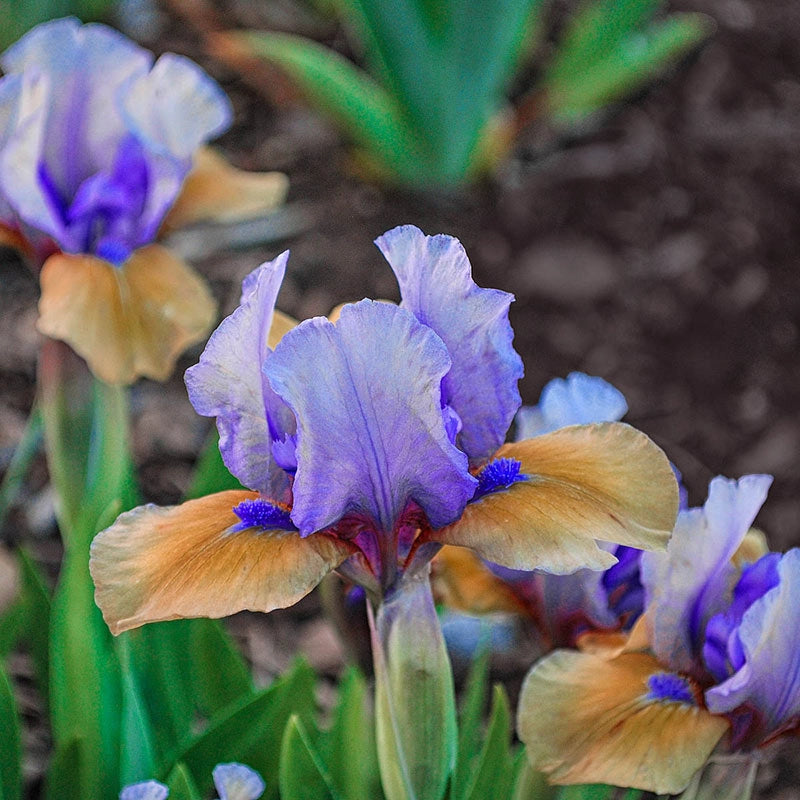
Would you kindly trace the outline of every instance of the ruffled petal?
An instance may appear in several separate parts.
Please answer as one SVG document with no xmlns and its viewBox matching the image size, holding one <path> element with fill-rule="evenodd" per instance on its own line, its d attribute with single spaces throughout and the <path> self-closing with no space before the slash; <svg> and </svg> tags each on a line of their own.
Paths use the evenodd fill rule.
<svg viewBox="0 0 800 800">
<path fill-rule="evenodd" d="M 731 562 L 766 497 L 772 478 L 765 475 L 748 475 L 736 481 L 718 477 L 711 482 L 707 501 L 703 507 L 681 511 L 666 554 L 643 554 L 641 561 L 642 582 L 645 588 L 648 624 L 653 651 L 660 660 L 675 669 L 691 672 L 696 670 L 706 623 L 713 615 L 722 611 L 729 601 L 737 571 Z"/>
<path fill-rule="evenodd" d="M 564 426 L 619 421 L 628 411 L 627 403 L 621 392 L 601 378 L 573 371 L 564 379 L 558 378 L 550 381 L 543 389 L 539 402 L 536 406 L 525 406 L 519 409 L 515 419 L 516 428 L 515 437 L 517 441 L 551 432 Z"/>
<path fill-rule="evenodd" d="M 508 311 L 513 295 L 497 290 L 479 288 L 471 278 L 471 266 L 463 247 L 457 239 L 446 235 L 426 236 L 415 226 L 408 225 L 393 229 L 377 239 L 376 243 L 395 273 L 400 287 L 403 307 L 412 312 L 420 322 L 432 328 L 445 342 L 453 364 L 443 382 L 444 401 L 458 413 L 463 425 L 457 442 L 473 463 L 487 459 L 502 443 L 521 400 L 516 384 L 523 374 L 522 362 L 512 345 L 513 331 L 508 320 Z"/>
<path fill-rule="evenodd" d="M 187 176 L 180 193 L 164 222 L 164 230 L 171 230 L 202 221 L 234 222 L 266 214 L 282 204 L 288 191 L 288 178 L 281 172 L 250 172 L 234 168 L 216 152 L 206 147 L 200 147 L 195 154 L 192 168 Z"/>
<path fill-rule="evenodd" d="M 111 383 L 130 383 L 141 375 L 163 381 L 169 376 L 180 353 L 191 344 L 203 338 L 211 327 L 216 313 L 215 303 L 205 282 L 188 266 L 168 250 L 158 245 L 151 245 L 134 252 L 130 259 L 120 268 L 93 256 L 58 254 L 49 257 L 42 270 L 38 328 L 45 335 L 65 341 L 88 362 L 93 372 L 104 381 Z"/>
<path fill-rule="evenodd" d="M 744 664 L 731 677 L 706 692 L 706 698 L 709 708 L 716 713 L 728 713 L 745 704 L 756 711 L 757 734 L 763 737 L 789 724 L 800 725 L 800 550 L 794 549 L 783 555 L 777 567 L 778 584 L 753 603 L 744 614 L 738 630 L 738 637 L 744 657 Z"/>
<path fill-rule="evenodd" d="M 273 388 L 293 410 L 298 422 L 297 461 L 292 518 L 304 535 L 333 525 L 349 512 L 367 514 L 382 531 L 391 532 L 408 502 L 414 499 L 435 526 L 455 520 L 474 491 L 477 482 L 467 471 L 467 457 L 449 441 L 441 407 L 441 380 L 451 366 L 447 351 L 439 337 L 405 310 L 386 304 L 366 300 L 345 307 L 335 325 L 323 318 L 307 320 L 285 336 L 263 368 Z"/>
<path fill-rule="evenodd" d="M 600 783 L 636 788 L 661 794 L 676 794 L 684 789 L 697 769 L 702 766 L 728 728 L 728 722 L 700 707 L 695 698 L 696 688 L 688 679 L 666 672 L 650 655 L 628 653 L 609 660 L 592 653 L 558 650 L 538 662 L 526 678 L 519 701 L 518 730 L 533 768 L 544 772 L 554 784 Z"/>
<path fill-rule="evenodd" d="M 273 309 L 284 275 L 289 254 L 287 250 L 275 259 L 260 266 L 244 280 L 240 306 L 213 332 L 198 364 L 186 371 L 186 383 L 191 403 L 200 415 L 216 417 L 220 436 L 220 451 L 226 465 L 242 484 L 278 500 L 287 500 L 289 477 L 277 464 L 272 454 L 272 443 L 294 433 L 295 427 L 293 415 L 272 390 L 262 373 L 262 366 L 282 335 L 294 326 L 294 321 Z"/>
<path fill-rule="evenodd" d="M 255 492 L 227 491 L 172 507 L 142 506 L 120 516 L 112 526 L 99 534 L 92 543 L 90 568 L 96 589 L 95 600 L 113 634 L 151 622 L 190 617 L 221 617 L 245 610 L 265 612 L 292 605 L 313 589 L 322 578 L 352 553 L 352 547 L 323 533 L 302 539 L 295 531 L 255 529 L 233 530 L 241 520 L 233 510 L 239 503 L 259 497 Z"/>
<path fill-rule="evenodd" d="M 581 568 L 605 569 L 617 562 L 612 554 L 597 546 L 596 539 L 643 549 L 664 549 L 675 521 L 678 499 L 677 484 L 665 455 L 647 436 L 622 423 L 606 423 L 595 425 L 567 427 L 540 437 L 502 446 L 495 457 L 519 461 L 524 477 L 503 490 L 489 493 L 467 506 L 460 520 L 447 528 L 430 533 L 432 541 L 470 547 L 487 560 L 515 569 L 537 569 L 560 574 L 569 573 Z"/>
</svg>

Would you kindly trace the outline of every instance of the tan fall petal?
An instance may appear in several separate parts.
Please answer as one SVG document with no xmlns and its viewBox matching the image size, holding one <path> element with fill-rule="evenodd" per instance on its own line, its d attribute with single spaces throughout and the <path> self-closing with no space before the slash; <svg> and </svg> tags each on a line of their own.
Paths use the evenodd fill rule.
<svg viewBox="0 0 800 800">
<path fill-rule="evenodd" d="M 165 233 L 190 224 L 205 221 L 229 223 L 264 215 L 282 204 L 288 191 L 288 177 L 281 172 L 250 172 L 237 169 L 229 164 L 225 159 L 210 148 L 200 148 L 195 155 L 193 166 L 184 183 L 180 194 L 163 223 L 162 229 Z"/>
<path fill-rule="evenodd" d="M 151 622 L 191 617 L 217 618 L 245 610 L 266 612 L 294 604 L 314 588 L 324 576 L 351 554 L 351 547 L 323 533 L 302 538 L 295 531 L 248 529 L 236 533 L 229 530 L 240 521 L 232 509 L 242 501 L 258 497 L 257 492 L 227 491 L 171 507 L 142 506 L 120 516 L 112 526 L 96 536 L 91 549 L 90 569 L 96 588 L 95 598 L 111 631 L 115 634 Z"/>
<path fill-rule="evenodd" d="M 678 505 L 677 483 L 666 456 L 646 435 L 621 422 L 567 427 L 542 436 L 502 446 L 493 457 L 520 460 L 522 472 L 527 478 L 468 505 L 459 521 L 430 534 L 432 541 L 472 548 L 484 559 L 515 569 L 529 570 L 538 568 L 561 575 L 581 568 L 606 569 L 617 560 L 595 543 L 599 540 L 645 549 L 664 549 L 674 526 Z"/>
<path fill-rule="evenodd" d="M 46 335 L 66 342 L 87 361 L 94 374 L 108 383 L 129 383 L 142 376 L 164 381 L 170 375 L 178 357 L 186 347 L 204 338 L 213 324 L 216 314 L 216 305 L 207 285 L 191 268 L 166 248 L 153 244 L 135 251 L 124 265 L 117 267 L 101 259 L 86 255 L 55 254 L 45 262 L 40 278 L 42 294 L 39 305 L 38 329 Z"/>
<path fill-rule="evenodd" d="M 444 546 L 432 562 L 432 583 L 434 594 L 437 600 L 452 609 L 472 614 L 483 614 L 497 612 L 525 613 L 525 607 L 521 600 L 517 598 L 509 586 L 493 574 L 473 552 L 465 548 Z"/>
<path fill-rule="evenodd" d="M 705 762 L 728 728 L 728 721 L 695 704 L 649 697 L 648 678 L 665 672 L 652 656 L 638 653 L 627 653 L 610 660 L 592 653 L 558 650 L 538 662 L 527 676 L 520 697 L 518 715 L 518 732 L 533 768 L 544 772 L 554 784 L 600 783 L 636 788 L 661 794 L 676 794 L 684 789 L 694 774 Z"/>
</svg>

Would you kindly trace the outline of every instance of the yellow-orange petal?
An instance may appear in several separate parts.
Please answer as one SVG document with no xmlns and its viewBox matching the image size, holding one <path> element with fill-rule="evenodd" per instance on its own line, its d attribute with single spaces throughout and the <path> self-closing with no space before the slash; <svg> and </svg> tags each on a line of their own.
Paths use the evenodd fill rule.
<svg viewBox="0 0 800 800">
<path fill-rule="evenodd" d="M 210 148 L 200 148 L 195 154 L 193 166 L 184 183 L 180 193 L 163 224 L 162 231 L 169 231 L 200 221 L 234 222 L 266 214 L 282 204 L 288 191 L 288 177 L 280 172 L 250 172 L 237 169 L 229 164 L 224 158 Z"/>
<path fill-rule="evenodd" d="M 431 540 L 470 548 L 487 560 L 513 568 L 528 570 L 538 568 L 554 573 L 568 573 L 584 567 L 606 569 L 617 560 L 596 544 L 596 540 L 618 543 L 642 549 L 664 549 L 676 520 L 678 504 L 677 483 L 666 456 L 647 436 L 621 422 L 567 427 L 535 438 L 502 446 L 493 458 L 509 458 L 521 461 L 521 473 L 529 477 L 468 505 L 459 521 L 430 534 Z"/>
<path fill-rule="evenodd" d="M 298 533 L 281 530 L 247 529 L 236 533 L 230 530 L 240 521 L 232 509 L 242 501 L 258 497 L 257 493 L 237 490 L 219 493 L 171 507 L 143 506 L 121 515 L 114 524 L 99 534 L 92 543 L 90 569 L 96 587 L 95 600 L 113 634 L 151 622 L 191 617 L 217 618 L 245 610 L 265 612 L 292 605 L 312 590 L 327 573 L 338 566 L 351 552 L 350 546 L 323 533 L 301 538 Z"/>
<path fill-rule="evenodd" d="M 0 247 L 8 247 L 19 251 L 26 256 L 29 257 L 33 255 L 33 248 L 21 233 L 17 229 L 4 225 L 0 222 Z"/>
<path fill-rule="evenodd" d="M 515 595 L 508 585 L 495 576 L 473 552 L 465 548 L 444 546 L 432 562 L 431 580 L 436 600 L 453 609 L 473 614 L 482 614 L 498 612 L 524 613 L 525 608 L 523 604 Z"/>
<path fill-rule="evenodd" d="M 154 244 L 135 251 L 124 265 L 117 267 L 101 259 L 86 255 L 55 254 L 45 262 L 40 278 L 42 294 L 40 299 L 38 328 L 43 334 L 66 342 L 85 359 L 98 378 L 110 383 L 129 383 L 142 376 L 164 381 L 169 376 L 180 353 L 188 346 L 200 340 L 209 332 L 216 315 L 216 304 L 205 282 L 185 263 L 164 247 Z"/>
<path fill-rule="evenodd" d="M 694 774 L 705 762 L 728 728 L 728 721 L 693 703 L 652 698 L 648 679 L 664 672 L 653 656 L 628 652 L 610 660 L 591 653 L 559 649 L 538 662 L 527 676 L 520 697 L 518 715 L 518 734 L 525 744 L 531 765 L 546 774 L 551 782 L 559 784 L 601 783 L 636 788 L 661 794 L 674 794 L 683 790 Z"/>
</svg>

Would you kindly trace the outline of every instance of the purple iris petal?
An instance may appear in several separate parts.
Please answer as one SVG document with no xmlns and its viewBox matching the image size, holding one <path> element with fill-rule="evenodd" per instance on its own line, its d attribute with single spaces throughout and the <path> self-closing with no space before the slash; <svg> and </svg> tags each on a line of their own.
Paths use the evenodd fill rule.
<svg viewBox="0 0 800 800">
<path fill-rule="evenodd" d="M 449 441 L 441 410 L 441 380 L 451 366 L 447 350 L 440 338 L 406 311 L 395 306 L 366 300 L 345 306 L 335 326 L 323 318 L 308 320 L 286 334 L 263 368 L 272 387 L 296 414 L 298 428 L 297 459 L 292 518 L 304 536 L 333 525 L 348 513 L 367 514 L 381 533 L 391 534 L 411 499 L 421 507 L 433 527 L 440 527 L 458 518 L 478 482 L 468 473 L 466 456 Z"/>
<path fill-rule="evenodd" d="M 403 307 L 413 313 L 420 322 L 434 330 L 444 342 L 452 360 L 452 367 L 443 380 L 443 401 L 454 408 L 463 422 L 457 443 L 473 462 L 479 462 L 491 456 L 503 442 L 521 399 L 516 384 L 523 374 L 522 361 L 512 346 L 513 332 L 508 319 L 508 308 L 514 296 L 501 291 L 480 288 L 472 280 L 469 260 L 459 241 L 449 235 L 425 236 L 418 228 L 409 225 L 392 229 L 377 239 L 376 243 L 395 273 L 400 287 Z"/>
<path fill-rule="evenodd" d="M 731 559 L 740 545 L 765 499 L 772 477 L 764 475 L 748 475 L 736 481 L 718 477 L 710 483 L 708 498 L 703 508 L 681 511 L 666 553 L 644 552 L 641 558 L 642 583 L 645 588 L 651 631 L 652 648 L 659 660 L 674 669 L 689 673 L 703 671 L 701 652 L 705 627 L 711 617 L 724 610 L 730 600 L 735 574 Z"/>
<path fill-rule="evenodd" d="M 538 405 L 521 407 L 515 417 L 517 441 L 545 434 L 570 425 L 618 421 L 628 412 L 627 402 L 621 392 L 601 378 L 573 371 L 564 379 L 553 379 L 543 388 Z"/>
<path fill-rule="evenodd" d="M 154 66 L 151 54 L 114 30 L 102 25 L 81 25 L 76 19 L 63 19 L 38 26 L 7 51 L 0 60 L 7 75 L 1 82 L 6 88 L 21 80 L 14 116 L 3 110 L 3 96 L 11 90 L 0 87 L 0 218 L 6 220 L 10 211 L 35 231 L 53 238 L 67 252 L 89 252 L 120 261 L 129 252 L 153 241 L 192 164 L 192 154 L 200 144 L 223 130 L 230 123 L 230 106 L 221 89 L 196 66 L 179 56 L 163 55 Z"/>
<path fill-rule="evenodd" d="M 745 705 L 758 711 L 754 718 L 759 726 L 758 737 L 768 736 L 785 725 L 797 722 L 800 717 L 800 549 L 793 549 L 781 557 L 777 567 L 778 582 L 744 612 L 738 631 L 743 657 L 743 664 L 731 677 L 706 692 L 707 704 L 712 713 L 730 713 Z"/>
<path fill-rule="evenodd" d="M 120 800 L 166 800 L 169 794 L 169 790 L 165 785 L 153 780 L 151 780 L 124 787 L 119 796 Z"/>
<path fill-rule="evenodd" d="M 490 461 L 477 475 L 478 483 L 473 500 L 477 500 L 488 494 L 508 488 L 515 482 L 526 480 L 528 476 L 520 474 L 521 462 L 511 458 L 502 458 Z"/>
<path fill-rule="evenodd" d="M 219 800 L 257 800 L 264 793 L 266 786 L 259 773 L 244 765 L 236 763 L 218 764 L 212 773 L 215 786 L 219 795 Z"/>
<path fill-rule="evenodd" d="M 741 668 L 744 662 L 744 655 L 738 633 L 738 628 L 747 609 L 757 600 L 778 584 L 779 578 L 777 569 L 781 556 L 777 553 L 769 553 L 753 564 L 745 566 L 734 590 L 731 605 L 722 613 L 716 615 L 710 619 L 705 631 L 705 642 L 703 646 L 703 656 L 707 667 L 717 681 L 723 681 L 733 672 Z"/>
<path fill-rule="evenodd" d="M 696 706 L 697 704 L 693 691 L 687 679 L 677 674 L 664 672 L 651 675 L 648 679 L 647 683 L 649 691 L 645 699 L 653 701 L 677 702 Z"/>
<path fill-rule="evenodd" d="M 273 442 L 282 441 L 294 433 L 293 414 L 271 389 L 262 372 L 262 366 L 271 353 L 268 342 L 276 298 L 282 282 L 289 251 L 262 265 L 245 279 L 240 306 L 213 333 L 197 365 L 187 370 L 185 379 L 190 400 L 198 414 L 217 417 L 221 454 L 228 469 L 245 485 L 276 501 L 284 502 L 289 499 L 289 478 L 273 457 Z"/>
<path fill-rule="evenodd" d="M 628 630 L 644 611 L 644 589 L 641 582 L 640 569 L 640 562 L 642 551 L 635 548 L 620 545 L 613 552 L 619 561 L 602 574 L 601 584 L 606 593 L 609 609 L 619 618 L 624 620 L 624 627 Z"/>
</svg>

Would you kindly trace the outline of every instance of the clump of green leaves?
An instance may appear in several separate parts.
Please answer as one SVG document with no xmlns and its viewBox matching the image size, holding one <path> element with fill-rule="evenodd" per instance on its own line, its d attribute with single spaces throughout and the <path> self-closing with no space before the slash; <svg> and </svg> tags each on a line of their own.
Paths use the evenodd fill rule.
<svg viewBox="0 0 800 800">
<path fill-rule="evenodd" d="M 452 186 L 471 180 L 492 167 L 508 150 L 519 131 L 533 116 L 563 125 L 576 122 L 640 89 L 708 35 L 713 23 L 700 14 L 658 15 L 659 0 L 589 0 L 569 19 L 548 62 L 542 68 L 537 83 L 514 110 L 506 99 L 511 81 L 524 65 L 535 60 L 547 6 L 544 0 L 500 0 L 478 3 L 467 0 L 336 0 L 339 9 L 352 28 L 364 53 L 365 71 L 330 49 L 306 38 L 280 33 L 251 32 L 240 35 L 250 51 L 282 68 L 310 100 L 347 134 L 372 166 L 394 181 L 417 187 Z"/>
</svg>

